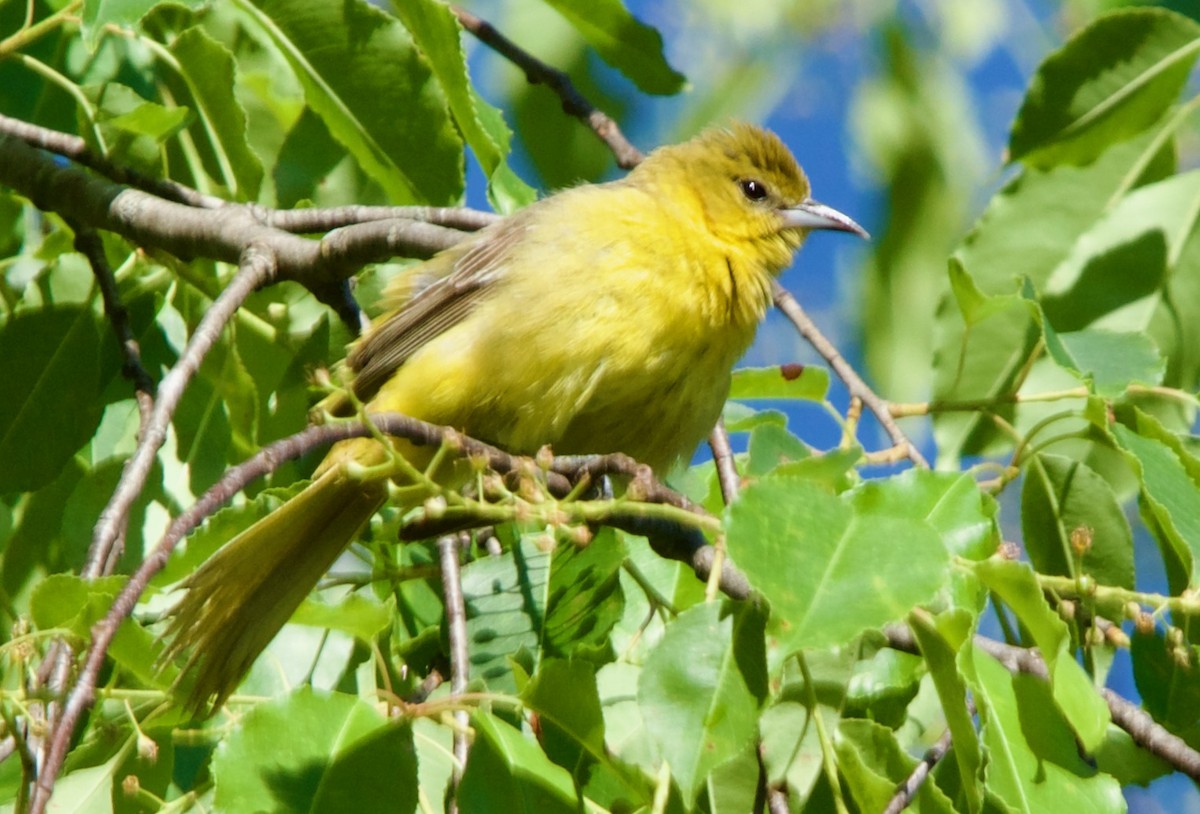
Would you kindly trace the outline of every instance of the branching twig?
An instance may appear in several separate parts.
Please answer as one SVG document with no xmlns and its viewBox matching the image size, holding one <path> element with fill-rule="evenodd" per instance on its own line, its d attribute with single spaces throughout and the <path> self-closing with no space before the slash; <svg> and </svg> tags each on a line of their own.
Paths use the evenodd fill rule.
<svg viewBox="0 0 1200 814">
<path fill-rule="evenodd" d="M 133 383 L 142 427 L 149 421 L 157 386 L 142 364 L 140 347 L 130 325 L 128 312 L 120 299 L 115 278 L 105 256 L 103 244 L 98 234 L 91 228 L 69 223 L 75 233 L 75 248 L 87 258 L 92 269 L 103 301 L 105 313 L 115 333 L 123 358 L 122 374 Z"/>
<path fill-rule="evenodd" d="M 502 219 L 494 213 L 462 207 L 388 206 L 349 205 L 340 207 L 283 210 L 248 204 L 249 211 L 264 225 L 294 234 L 324 232 L 341 227 L 381 220 L 397 220 L 416 221 L 466 231 L 476 231 Z"/>
<path fill-rule="evenodd" d="M 226 201 L 212 196 L 204 195 L 191 188 L 173 181 L 148 177 L 93 152 L 82 138 L 57 131 L 51 130 L 0 114 L 0 133 L 12 135 L 31 146 L 61 155 L 93 170 L 115 182 L 139 189 L 168 201 L 206 209 L 220 208 L 226 205 Z"/>
<path fill-rule="evenodd" d="M 773 281 L 773 295 L 776 307 L 787 316 L 801 335 L 826 361 L 847 387 L 851 396 L 859 398 L 874 415 L 883 427 L 894 444 L 905 450 L 906 456 L 916 465 L 925 468 L 929 465 L 919 451 L 898 426 L 889 411 L 888 404 L 871 390 L 855 370 L 809 318 L 793 295 L 777 281 Z"/>
<path fill-rule="evenodd" d="M 92 628 L 92 641 L 78 678 L 64 704 L 62 714 L 52 732 L 38 784 L 40 804 L 35 802 L 33 814 L 42 812 L 66 754 L 76 724 L 93 699 L 96 685 L 108 648 L 121 623 L 129 616 L 148 583 L 164 567 L 177 544 L 204 519 L 257 478 L 276 470 L 285 461 L 294 459 L 316 448 L 347 438 L 371 436 L 374 430 L 356 421 L 314 426 L 268 446 L 243 463 L 232 468 L 189 509 L 177 517 L 116 598 L 105 617 Z M 528 461 L 476 440 L 459 435 L 454 430 L 396 414 L 368 416 L 378 431 L 425 445 L 439 445 L 450 436 L 465 454 L 485 457 L 490 467 L 500 472 L 516 471 L 526 466 Z M 569 456 L 552 461 L 551 471 L 560 473 L 574 471 L 577 477 L 585 477 L 589 472 L 608 469 L 628 470 L 630 458 L 618 455 L 593 457 Z M 690 563 L 701 580 L 707 578 L 704 562 L 711 564 L 711 547 L 694 541 L 696 548 L 664 554 Z M 702 515 L 704 511 L 660 484 L 652 491 L 657 497 L 668 498 L 670 504 Z M 723 581 L 733 585 L 746 579 L 730 563 L 725 563 Z M 163 383 L 159 405 L 165 400 L 170 373 Z M 652 523 L 634 533 L 652 533 Z M 701 547 L 710 550 L 707 559 L 698 551 Z M 647 467 L 633 467 L 638 473 L 649 472 Z"/>
<path fill-rule="evenodd" d="M 524 71 L 529 82 L 544 84 L 560 98 L 565 113 L 581 120 L 605 143 L 614 155 L 620 167 L 627 169 L 637 165 L 645 156 L 627 140 L 614 120 L 591 104 L 574 86 L 567 74 L 537 59 L 501 33 L 488 22 L 459 7 L 452 7 L 460 23 L 478 39 Z"/>
</svg>

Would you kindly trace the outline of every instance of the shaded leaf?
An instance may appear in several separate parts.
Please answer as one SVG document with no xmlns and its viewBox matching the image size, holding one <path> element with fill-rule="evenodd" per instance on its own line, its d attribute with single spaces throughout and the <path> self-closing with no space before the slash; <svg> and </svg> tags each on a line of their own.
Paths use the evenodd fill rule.
<svg viewBox="0 0 1200 814">
<path fill-rule="evenodd" d="M 1029 566 L 1019 562 L 994 558 L 976 565 L 975 572 L 982 582 L 1011 608 L 1032 636 L 1046 665 L 1053 699 L 1075 732 L 1084 749 L 1089 751 L 1099 747 L 1111 718 L 1107 704 L 1095 689 L 1090 678 L 1074 657 L 1069 630 L 1064 622 L 1050 607 Z"/>
<path fill-rule="evenodd" d="M 674 94 L 684 86 L 685 78 L 668 65 L 663 54 L 662 36 L 656 30 L 639 21 L 628 12 L 620 0 L 593 0 L 583 3 L 572 0 L 544 0 L 568 20 L 607 63 L 618 69 L 644 92 L 654 94 Z"/>
<path fill-rule="evenodd" d="M 1092 575 L 1099 583 L 1132 589 L 1134 585 L 1134 554 L 1132 533 L 1123 511 L 1110 485 L 1086 464 L 1061 456 L 1043 453 L 1032 457 L 1027 467 L 1022 489 L 1021 516 L 1024 545 L 1035 568 L 1041 573 L 1071 576 Z M 1082 572 L 1077 566 L 1077 558 L 1071 546 L 1071 535 L 1078 529 L 1084 529 L 1092 542 L 1082 558 Z"/>
<path fill-rule="evenodd" d="M 686 804 L 694 800 L 708 772 L 739 752 L 751 741 L 757 728 L 759 710 L 768 690 L 761 614 L 747 604 L 733 610 L 714 602 L 698 605 L 680 614 L 667 629 L 661 642 L 650 652 L 638 683 L 638 702 L 645 725 L 670 768 Z"/>
<path fill-rule="evenodd" d="M 398 21 L 361 0 L 333 4 L 318 0 L 260 0 L 244 7 L 289 62 L 304 90 L 309 107 L 323 120 L 330 133 L 349 150 L 365 173 L 383 188 L 394 204 L 423 203 L 446 205 L 456 203 L 463 190 L 463 148 L 452 125 L 443 96 L 429 68 Z M 421 123 L 421 127 L 396 127 L 396 110 Z"/>
<path fill-rule="evenodd" d="M 517 814 L 577 814 L 579 803 L 570 776 L 563 768 L 552 763 L 533 741 L 505 722 L 482 710 L 478 710 L 472 715 L 471 724 L 476 735 L 457 795 L 459 810 L 465 814 L 491 814 L 500 810 Z"/>
<path fill-rule="evenodd" d="M 277 812 L 415 812 L 417 805 L 417 769 L 410 726 L 390 724 L 369 705 L 349 695 L 319 694 L 305 687 L 285 697 L 256 706 L 241 719 L 238 727 L 219 745 L 212 764 L 217 806 L 225 810 L 261 810 Z"/>
<path fill-rule="evenodd" d="M 0 329 L 0 381 L 4 381 L 7 397 L 0 399 L 0 459 L 6 463 L 0 469 L 0 494 L 36 490 L 52 481 L 75 452 L 86 443 L 98 425 L 103 410 L 98 400 L 103 384 L 100 380 L 100 327 L 91 311 L 83 308 L 52 308 L 22 313 L 10 317 Z"/>
<path fill-rule="evenodd" d="M 1046 683 L 1030 675 L 1010 673 L 996 660 L 969 643 L 964 650 L 964 664 L 983 723 L 980 734 L 990 757 L 985 769 L 986 789 L 1000 797 L 1011 811 L 1033 814 L 1050 811 L 1093 812 L 1100 814 L 1123 811 L 1125 807 L 1120 787 L 1113 778 L 1097 772 L 1081 758 L 1071 727 L 1067 725 L 1051 697 Z"/>
<path fill-rule="evenodd" d="M 196 111 L 201 120 L 218 165 L 215 177 L 240 200 L 252 201 L 257 198 L 263 175 L 263 168 L 258 158 L 251 150 L 247 140 L 245 111 L 231 91 L 236 81 L 233 56 L 228 50 L 197 26 L 185 31 L 171 43 L 170 50 L 178 62 L 180 71 L 196 104 Z"/>
<path fill-rule="evenodd" d="M 1179 566 L 1178 572 L 1168 564 L 1167 575 L 1173 594 L 1196 585 L 1195 561 L 1200 552 L 1200 493 L 1184 467 L 1177 453 L 1161 441 L 1143 436 L 1121 424 L 1112 427 L 1116 439 L 1139 478 L 1143 513 L 1155 519 L 1149 527 L 1166 555 L 1169 548 Z"/>
<path fill-rule="evenodd" d="M 1200 51 L 1200 25 L 1178 14 L 1159 9 L 1139 8 L 1107 13 L 1074 35 L 1064 46 L 1041 63 L 1013 126 L 1009 147 L 1011 158 L 1044 167 L 1063 162 L 1083 164 L 1094 158 L 1110 144 L 1137 133 L 1154 123 L 1178 96 Z"/>
<path fill-rule="evenodd" d="M 501 112 L 490 105 L 475 92 L 468 72 L 467 59 L 460 42 L 461 30 L 450 7 L 436 0 L 407 0 L 391 4 L 426 57 L 446 96 L 449 109 L 458 127 L 483 169 L 488 181 L 489 199 L 497 211 L 507 214 L 533 201 L 536 197 L 535 191 L 521 180 L 507 164 L 511 133 L 504 121 Z"/>
</svg>

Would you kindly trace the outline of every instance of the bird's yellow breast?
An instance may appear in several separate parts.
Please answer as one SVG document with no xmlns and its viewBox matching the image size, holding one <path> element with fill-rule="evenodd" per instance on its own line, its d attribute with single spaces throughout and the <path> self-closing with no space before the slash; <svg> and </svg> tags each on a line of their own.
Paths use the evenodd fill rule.
<svg viewBox="0 0 1200 814">
<path fill-rule="evenodd" d="M 712 427 L 727 395 L 731 368 L 746 349 L 769 302 L 769 270 L 747 267 L 746 260 L 703 240 L 643 189 L 611 184 L 564 193 L 532 221 L 493 293 L 468 317 L 414 354 L 374 398 L 371 408 L 397 410 L 438 423 L 445 423 L 516 452 L 532 453 L 547 442 L 559 454 L 625 452 L 661 471 L 692 451 Z"/>
</svg>

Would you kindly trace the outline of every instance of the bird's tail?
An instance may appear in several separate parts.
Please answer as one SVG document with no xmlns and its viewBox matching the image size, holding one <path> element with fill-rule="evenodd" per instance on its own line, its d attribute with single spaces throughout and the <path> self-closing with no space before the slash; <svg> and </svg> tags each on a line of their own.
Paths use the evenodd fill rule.
<svg viewBox="0 0 1200 814">
<path fill-rule="evenodd" d="M 257 658 L 344 549 L 386 499 L 386 485 L 380 481 L 366 482 L 347 478 L 342 466 L 327 467 L 309 486 L 219 550 L 186 581 L 187 593 L 174 610 L 167 636 L 170 640 L 164 662 L 185 651 L 191 651 L 182 675 L 195 675 L 186 706 L 201 716 L 222 705 Z"/>
</svg>

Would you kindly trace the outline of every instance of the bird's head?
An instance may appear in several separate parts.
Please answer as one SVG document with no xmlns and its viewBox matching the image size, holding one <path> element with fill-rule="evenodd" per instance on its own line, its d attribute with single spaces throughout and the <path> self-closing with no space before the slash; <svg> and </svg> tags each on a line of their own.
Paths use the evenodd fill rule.
<svg viewBox="0 0 1200 814">
<path fill-rule="evenodd" d="M 841 230 L 867 237 L 866 231 L 847 216 L 810 198 L 810 183 L 793 155 L 774 133 L 742 122 L 727 127 L 709 129 L 688 142 L 656 150 L 637 171 L 657 176 L 657 183 L 686 186 L 693 212 L 683 213 L 685 217 L 700 218 L 712 237 L 740 252 L 759 252 L 765 265 L 774 273 L 788 263 L 792 252 L 812 230 Z"/>
</svg>

